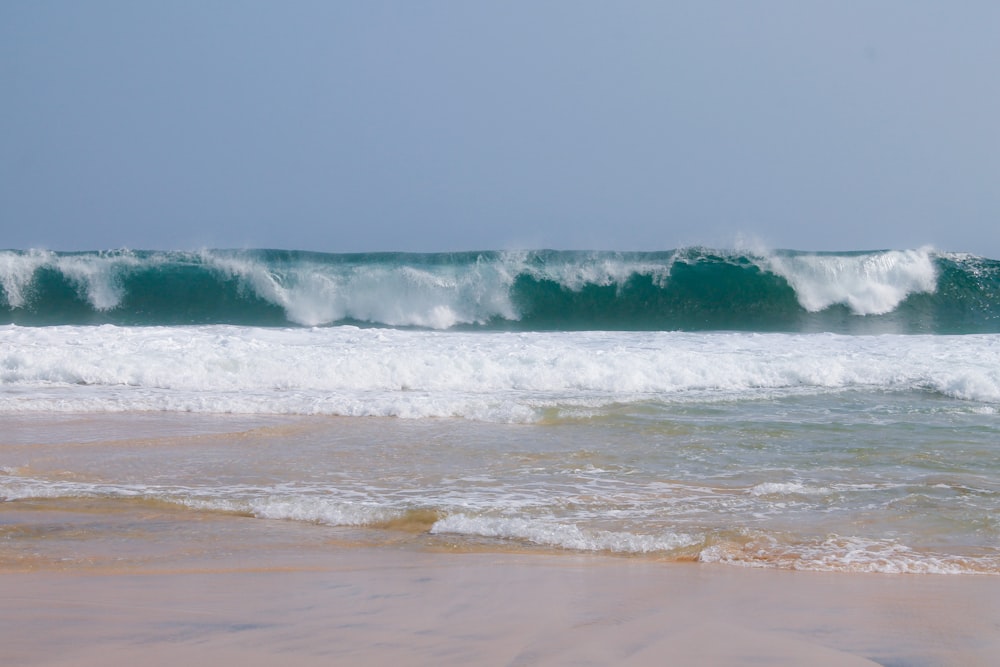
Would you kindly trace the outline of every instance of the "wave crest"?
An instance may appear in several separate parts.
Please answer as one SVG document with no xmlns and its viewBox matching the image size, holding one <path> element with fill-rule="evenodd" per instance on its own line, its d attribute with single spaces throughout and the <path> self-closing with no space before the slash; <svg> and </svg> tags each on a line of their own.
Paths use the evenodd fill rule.
<svg viewBox="0 0 1000 667">
<path fill-rule="evenodd" d="M 0 251 L 0 324 L 108 324 L 131 325 L 219 324 L 321 326 L 350 323 L 433 329 L 478 328 L 529 330 L 734 330 L 866 333 L 956 333 L 1000 331 L 1000 262 L 983 258 L 941 254 L 928 249 L 852 253 L 744 252 L 690 248 L 663 252 L 594 252 L 536 251 L 423 254 L 383 253 L 348 255 L 269 250 L 177 252 L 122 251 L 73 253 L 43 251 Z"/>
<path fill-rule="evenodd" d="M 762 262 L 767 269 L 785 278 L 795 291 L 798 302 L 809 312 L 818 312 L 837 304 L 845 305 L 856 315 L 879 315 L 892 312 L 911 294 L 934 292 L 937 286 L 938 272 L 930 249 L 921 250 L 891 251 L 853 255 L 799 254 L 769 256 Z"/>
</svg>

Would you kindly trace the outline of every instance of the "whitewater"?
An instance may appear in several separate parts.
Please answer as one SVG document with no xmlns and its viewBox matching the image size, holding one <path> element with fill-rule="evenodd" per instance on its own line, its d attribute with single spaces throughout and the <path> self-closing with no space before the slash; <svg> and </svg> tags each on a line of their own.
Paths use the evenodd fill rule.
<svg viewBox="0 0 1000 667">
<path fill-rule="evenodd" d="M 216 325 L 197 327 L 36 327 L 0 326 L 0 413 L 62 411 L 172 411 L 359 416 L 452 417 L 504 422 L 535 422 L 562 413 L 599 412 L 626 404 L 669 405 L 694 401 L 755 400 L 781 395 L 866 391 L 932 393 L 989 411 L 1000 405 L 1000 338 L 994 335 L 938 336 L 873 336 L 656 332 L 436 332 L 352 327 L 264 329 Z"/>
<path fill-rule="evenodd" d="M 548 251 L 348 255 L 266 250 L 52 252 L 0 251 L 0 512 L 90 502 L 111 508 L 153 502 L 190 513 L 304 523 L 336 536 L 347 529 L 390 544 L 400 529 L 429 547 L 605 552 L 646 558 L 787 569 L 928 574 L 1000 574 L 1000 263 L 991 259 L 925 249 L 825 253 L 688 249 L 643 253 Z M 34 554 L 58 537 L 38 534 L 10 544 Z"/>
</svg>

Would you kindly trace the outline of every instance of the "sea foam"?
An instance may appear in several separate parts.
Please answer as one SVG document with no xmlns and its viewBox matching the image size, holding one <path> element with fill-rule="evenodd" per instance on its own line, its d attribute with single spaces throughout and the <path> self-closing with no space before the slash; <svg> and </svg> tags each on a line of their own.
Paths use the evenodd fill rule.
<svg viewBox="0 0 1000 667">
<path fill-rule="evenodd" d="M 584 551 L 607 551 L 634 554 L 672 551 L 699 543 L 699 538 L 683 534 L 668 532 L 658 535 L 646 535 L 620 531 L 586 530 L 572 524 L 550 522 L 517 517 L 489 517 L 454 514 L 435 522 L 431 530 L 432 534 L 453 534 L 506 539 L 530 542 L 538 545 Z"/>
<path fill-rule="evenodd" d="M 836 304 L 847 305 L 853 313 L 860 315 L 877 315 L 893 312 L 910 294 L 935 292 L 937 282 L 937 273 L 931 249 L 840 255 L 812 254 L 774 254 L 766 256 L 760 263 L 768 269 L 785 278 L 795 291 L 798 301 L 807 311 L 818 312 Z"/>
<path fill-rule="evenodd" d="M 879 391 L 934 391 L 954 398 L 996 405 L 1000 400 L 1000 338 L 996 335 L 940 336 L 866 336 L 763 334 L 693 334 L 656 332 L 461 333 L 348 328 L 268 329 L 229 326 L 120 328 L 111 326 L 31 328 L 0 326 L 0 412 L 89 410 L 106 411 L 141 410 L 433 417 L 454 416 L 491 421 L 534 421 L 549 407 L 595 407 L 639 401 L 669 403 L 692 397 L 764 398 L 770 392 L 860 389 Z"/>
</svg>

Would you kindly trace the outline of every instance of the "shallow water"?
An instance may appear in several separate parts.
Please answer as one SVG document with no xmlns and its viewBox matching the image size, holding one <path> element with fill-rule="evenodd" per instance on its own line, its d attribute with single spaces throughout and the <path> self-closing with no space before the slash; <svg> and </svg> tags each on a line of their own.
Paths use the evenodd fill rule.
<svg viewBox="0 0 1000 667">
<path fill-rule="evenodd" d="M 138 558 L 159 530 L 213 526 L 207 549 L 224 549 L 227 539 L 238 545 L 241 522 L 261 520 L 299 527 L 280 538 L 303 543 L 359 539 L 371 544 L 411 543 L 474 550 L 482 548 L 606 552 L 668 560 L 686 560 L 810 570 L 951 573 L 1000 573 L 1000 432 L 993 409 L 928 392 L 852 391 L 778 392 L 766 398 L 619 403 L 600 410 L 556 409 L 535 423 L 509 424 L 468 420 L 148 413 L 5 415 L 0 450 L 0 536 L 8 553 L 73 553 L 67 542 L 114 537 L 110 544 L 127 544 L 117 510 L 148 518 L 130 520 Z M 94 558 L 129 557 L 127 550 Z M 24 530 L 29 525 L 50 526 L 45 530 Z"/>
</svg>

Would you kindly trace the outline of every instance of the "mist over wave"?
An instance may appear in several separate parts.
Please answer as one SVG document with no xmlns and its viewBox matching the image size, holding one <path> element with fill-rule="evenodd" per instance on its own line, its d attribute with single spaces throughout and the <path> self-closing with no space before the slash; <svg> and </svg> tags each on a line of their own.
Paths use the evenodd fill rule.
<svg viewBox="0 0 1000 667">
<path fill-rule="evenodd" d="M 31 325 L 86 324 L 152 325 L 233 324 L 264 326 L 319 326 L 349 324 L 437 329 L 466 328 L 524 330 L 739 330 L 865 333 L 955 333 L 1000 331 L 1000 261 L 927 249 L 837 253 L 716 251 L 698 247 L 658 252 L 501 251 L 427 254 L 398 253 L 338 254 L 265 250 L 205 250 L 197 252 L 114 251 L 67 253 L 40 250 L 0 252 L 0 323 Z"/>
</svg>

